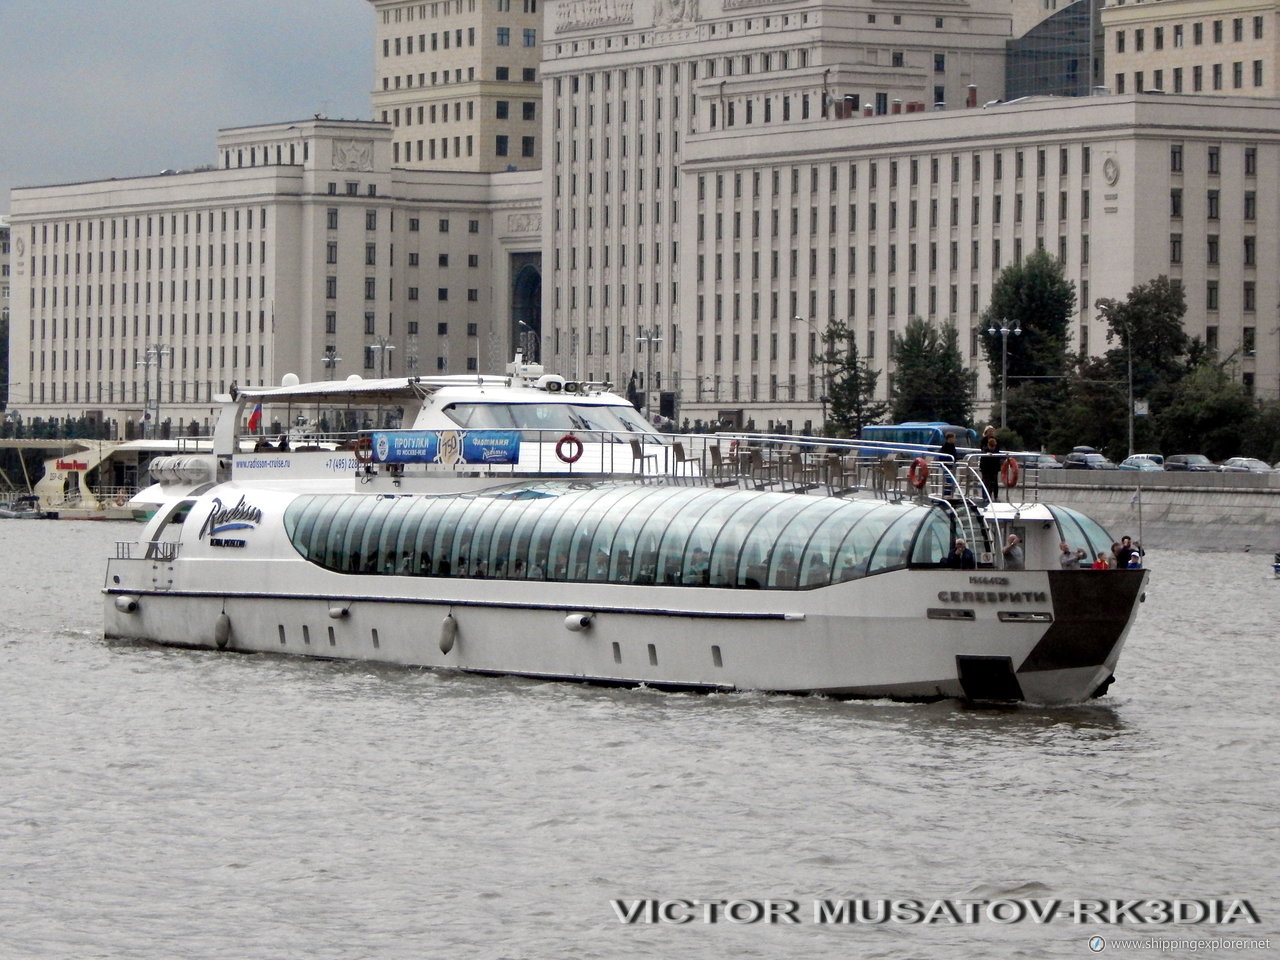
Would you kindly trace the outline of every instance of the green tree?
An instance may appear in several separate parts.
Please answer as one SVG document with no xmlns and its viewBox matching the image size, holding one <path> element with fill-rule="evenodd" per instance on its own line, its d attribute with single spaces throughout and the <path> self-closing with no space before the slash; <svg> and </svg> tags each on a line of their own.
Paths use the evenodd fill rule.
<svg viewBox="0 0 1280 960">
<path fill-rule="evenodd" d="M 1146 397 L 1160 384 L 1171 386 L 1186 373 L 1186 359 L 1192 344 L 1184 329 L 1186 306 L 1185 293 L 1180 283 L 1162 275 L 1132 289 L 1125 300 L 1099 299 L 1096 304 L 1100 317 L 1108 324 L 1107 341 L 1119 344 L 1107 354 L 1114 370 L 1127 376 L 1128 362 L 1132 351 L 1134 397 Z"/>
<path fill-rule="evenodd" d="M 894 422 L 913 420 L 938 421 L 966 425 L 973 420 L 974 375 L 965 369 L 959 345 L 959 334 L 953 321 L 936 327 L 919 317 L 912 317 L 901 335 L 895 339 L 891 352 L 895 371 L 890 414 Z"/>
<path fill-rule="evenodd" d="M 995 282 L 990 302 L 981 317 L 983 341 L 996 400 L 991 419 L 998 419 L 1002 374 L 1002 353 L 1007 342 L 1008 381 L 1005 386 L 1009 428 L 1031 447 L 1043 446 L 1047 429 L 1055 418 L 1055 408 L 1066 400 L 1065 386 L 1056 382 L 1067 375 L 1071 365 L 1068 352 L 1069 322 L 1075 312 L 1076 296 L 1074 285 L 1065 278 L 1061 263 L 1039 248 L 1023 259 L 1004 268 Z M 1002 325 L 1022 332 L 1002 337 L 999 332 Z"/>
<path fill-rule="evenodd" d="M 857 438 L 863 426 L 881 421 L 887 412 L 887 404 L 875 398 L 879 375 L 858 352 L 852 328 L 843 321 L 831 321 L 823 333 L 824 353 L 818 358 L 823 367 L 823 389 L 828 402 L 827 420 L 822 430 L 828 436 Z"/>
<path fill-rule="evenodd" d="M 1227 370 L 1228 362 L 1203 362 L 1198 364 L 1177 383 L 1172 392 L 1172 400 L 1167 409 L 1161 411 L 1157 420 L 1162 452 L 1171 453 L 1197 452 L 1218 460 L 1237 455 L 1244 447 L 1246 438 L 1255 436 L 1259 414 L 1258 408 L 1243 386 L 1234 380 Z"/>
</svg>

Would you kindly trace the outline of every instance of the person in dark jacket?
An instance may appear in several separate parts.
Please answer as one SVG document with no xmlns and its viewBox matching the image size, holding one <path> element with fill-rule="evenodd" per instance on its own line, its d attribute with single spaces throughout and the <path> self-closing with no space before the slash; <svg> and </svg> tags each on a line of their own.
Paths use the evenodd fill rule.
<svg viewBox="0 0 1280 960">
<path fill-rule="evenodd" d="M 993 502 L 999 499 L 999 480 L 1000 470 L 1005 458 L 1000 449 L 1000 444 L 993 431 L 984 435 L 979 462 L 979 467 L 983 482 Z"/>
<path fill-rule="evenodd" d="M 976 561 L 973 553 L 967 546 L 965 538 L 957 538 L 953 549 L 947 559 L 947 566 L 958 569 L 976 569 Z"/>
</svg>

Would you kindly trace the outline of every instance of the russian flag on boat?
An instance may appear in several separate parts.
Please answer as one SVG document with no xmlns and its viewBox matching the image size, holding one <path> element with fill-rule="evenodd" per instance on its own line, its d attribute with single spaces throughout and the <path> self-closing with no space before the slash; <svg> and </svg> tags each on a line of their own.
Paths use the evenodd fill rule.
<svg viewBox="0 0 1280 960">
<path fill-rule="evenodd" d="M 262 412 L 262 406 L 260 402 L 255 406 L 248 420 L 248 430 L 251 432 L 256 432 L 261 422 Z"/>
</svg>

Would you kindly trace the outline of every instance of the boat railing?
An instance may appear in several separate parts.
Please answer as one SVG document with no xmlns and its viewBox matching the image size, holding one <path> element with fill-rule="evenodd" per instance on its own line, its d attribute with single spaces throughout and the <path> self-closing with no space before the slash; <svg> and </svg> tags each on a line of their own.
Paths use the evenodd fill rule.
<svg viewBox="0 0 1280 960">
<path fill-rule="evenodd" d="M 165 562 L 173 561 L 178 557 L 181 545 L 178 541 L 164 540 L 146 540 L 142 541 L 116 541 L 116 560 L 139 560 Z"/>
</svg>

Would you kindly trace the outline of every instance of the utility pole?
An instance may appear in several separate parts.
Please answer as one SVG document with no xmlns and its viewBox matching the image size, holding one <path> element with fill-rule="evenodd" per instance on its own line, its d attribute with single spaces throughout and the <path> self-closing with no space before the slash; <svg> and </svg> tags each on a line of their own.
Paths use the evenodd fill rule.
<svg viewBox="0 0 1280 960">
<path fill-rule="evenodd" d="M 652 422 L 650 398 L 651 394 L 653 349 L 656 344 L 662 343 L 663 338 L 654 332 L 657 328 L 649 328 L 649 333 L 644 333 L 642 328 L 642 334 L 636 337 L 636 342 L 646 344 L 646 373 L 644 385 L 644 405 L 646 418 Z"/>
</svg>

